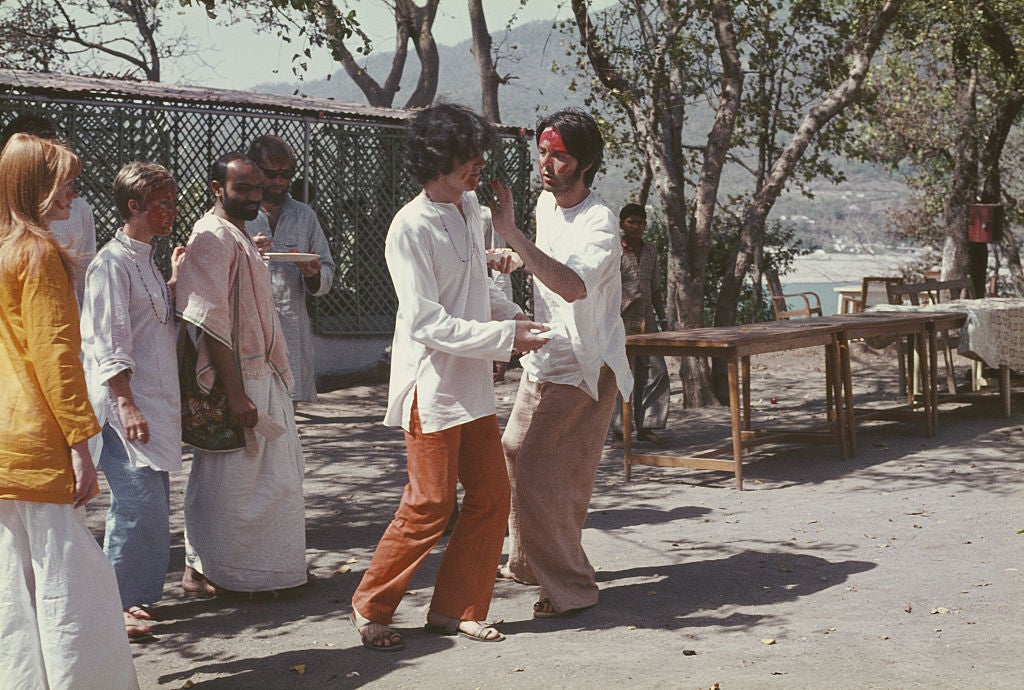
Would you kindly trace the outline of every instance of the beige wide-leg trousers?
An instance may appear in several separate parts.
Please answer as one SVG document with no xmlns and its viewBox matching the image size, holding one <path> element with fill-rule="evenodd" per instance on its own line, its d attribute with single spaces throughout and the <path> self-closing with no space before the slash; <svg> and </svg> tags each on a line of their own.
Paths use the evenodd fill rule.
<svg viewBox="0 0 1024 690">
<path fill-rule="evenodd" d="M 509 558 L 508 565 L 515 580 L 541 586 L 541 598 L 548 598 L 556 612 L 591 606 L 597 603 L 598 593 L 594 571 L 583 549 L 582 534 L 596 474 L 617 394 L 614 373 L 605 365 L 600 373 L 597 402 L 576 386 L 528 381 L 526 374 L 522 377 L 516 400 L 502 439 L 512 490 Z"/>
</svg>

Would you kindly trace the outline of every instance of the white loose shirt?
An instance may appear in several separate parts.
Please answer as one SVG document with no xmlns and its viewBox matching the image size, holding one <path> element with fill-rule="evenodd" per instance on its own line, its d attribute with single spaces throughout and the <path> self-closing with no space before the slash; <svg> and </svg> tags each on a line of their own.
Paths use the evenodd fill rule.
<svg viewBox="0 0 1024 690">
<path fill-rule="evenodd" d="M 162 471 L 181 470 L 181 440 L 180 399 L 176 355 L 176 327 L 169 289 L 153 260 L 154 246 L 130 238 L 119 230 L 88 266 L 81 321 L 82 347 L 89 398 L 100 424 L 109 423 L 120 437 L 133 467 L 146 466 Z M 122 370 L 128 372 L 135 404 L 148 422 L 149 438 L 147 443 L 129 442 L 118 413 L 116 399 L 107 382 Z M 98 457 L 102 444 L 102 435 L 96 435 L 93 454 Z"/>
<path fill-rule="evenodd" d="M 432 433 L 495 414 L 491 361 L 509 361 L 516 327 L 510 319 L 522 311 L 488 280 L 479 202 L 473 192 L 462 195 L 462 213 L 455 204 L 431 202 L 423 191 L 398 212 L 392 222 L 385 243 L 385 256 L 398 299 L 398 305 L 392 351 L 389 403 L 384 422 L 388 426 L 400 426 L 409 431 L 412 403 L 415 395 L 423 433 Z"/>
<path fill-rule="evenodd" d="M 68 220 L 56 221 L 50 223 L 49 229 L 60 244 L 70 246 L 71 251 L 79 263 L 79 270 L 75 271 L 74 282 L 76 295 L 80 306 L 83 300 L 85 281 L 85 270 L 97 253 L 94 217 L 90 205 L 80 197 L 73 197 L 70 207 L 70 214 Z"/>
<path fill-rule="evenodd" d="M 315 355 L 311 322 L 306 306 L 306 285 L 297 265 L 289 262 L 271 262 L 269 266 L 274 299 L 288 349 L 289 366 L 295 379 L 291 393 L 294 401 L 316 402 L 317 398 L 315 383 Z M 287 252 L 294 251 L 317 254 L 321 263 L 319 290 L 310 294 L 317 297 L 327 294 L 331 289 L 335 272 L 335 264 L 330 252 L 330 248 L 315 211 L 309 206 L 286 196 L 275 230 L 271 230 L 269 220 L 262 208 L 255 220 L 246 222 L 246 229 L 252 237 L 260 233 L 272 239 L 274 252 Z"/>
<path fill-rule="evenodd" d="M 535 381 L 577 386 L 594 399 L 598 400 L 598 380 L 602 366 L 607 363 L 615 375 L 618 389 L 627 399 L 633 389 L 633 379 L 625 352 L 625 333 L 620 313 L 621 291 L 621 240 L 617 221 L 613 213 L 593 191 L 578 205 L 565 209 L 558 206 L 553 195 L 545 191 L 539 196 L 535 213 L 537 233 L 536 244 L 541 251 L 574 271 L 585 284 L 587 297 L 568 303 L 538 280 L 534 281 L 535 320 L 551 327 L 555 334 L 544 347 L 521 358 L 524 371 Z"/>
</svg>

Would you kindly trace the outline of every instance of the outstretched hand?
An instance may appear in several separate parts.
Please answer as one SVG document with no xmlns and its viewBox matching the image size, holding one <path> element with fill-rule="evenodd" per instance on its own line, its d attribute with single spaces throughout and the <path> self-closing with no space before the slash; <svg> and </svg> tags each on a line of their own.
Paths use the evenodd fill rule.
<svg viewBox="0 0 1024 690">
<path fill-rule="evenodd" d="M 524 264 L 518 254 L 509 249 L 489 249 L 485 251 L 488 267 L 500 273 L 507 274 L 521 268 Z"/>
<path fill-rule="evenodd" d="M 549 337 L 541 334 L 551 330 L 543 324 L 523 319 L 515 319 L 516 328 L 512 351 L 520 353 L 528 353 L 539 349 L 549 341 Z"/>
</svg>

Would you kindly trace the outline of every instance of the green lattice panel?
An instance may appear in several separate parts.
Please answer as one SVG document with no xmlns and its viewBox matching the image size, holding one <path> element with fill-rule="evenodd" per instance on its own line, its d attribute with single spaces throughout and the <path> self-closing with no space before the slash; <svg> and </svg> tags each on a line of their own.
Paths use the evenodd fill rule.
<svg viewBox="0 0 1024 690">
<path fill-rule="evenodd" d="M 397 304 L 383 256 L 384 241 L 392 216 L 418 192 L 405 173 L 405 135 L 401 127 L 360 122 L 334 115 L 304 119 L 250 109 L 227 112 L 223 109 L 167 102 L 151 103 L 122 97 L 88 98 L 72 103 L 44 102 L 13 90 L 0 103 L 0 128 L 22 111 L 42 112 L 53 119 L 84 163 L 79 183 L 80 194 L 93 206 L 99 246 L 109 240 L 120 224 L 112 198 L 112 181 L 120 167 L 131 160 L 150 160 L 167 166 L 179 184 L 179 215 L 169 239 L 158 241 L 157 261 L 167 274 L 171 246 L 186 243 L 193 223 L 213 205 L 207 178 L 211 161 L 230 150 L 245 151 L 253 138 L 266 133 L 276 133 L 291 143 L 300 161 L 300 175 L 308 176 L 317 193 L 311 204 L 320 218 L 338 268 L 330 293 L 311 302 L 315 330 L 322 335 L 363 335 L 391 333 Z M 488 172 L 513 186 L 518 220 L 523 228 L 532 225 L 532 202 L 529 188 L 531 165 L 529 141 L 507 136 L 489 158 Z M 528 284 L 518 274 L 513 281 L 517 302 L 528 307 Z M 480 190 L 482 199 L 490 195 L 485 183 Z"/>
</svg>

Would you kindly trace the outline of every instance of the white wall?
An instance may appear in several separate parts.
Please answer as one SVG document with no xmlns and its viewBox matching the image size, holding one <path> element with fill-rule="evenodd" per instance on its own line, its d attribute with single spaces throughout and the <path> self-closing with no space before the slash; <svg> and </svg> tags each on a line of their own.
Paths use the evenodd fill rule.
<svg viewBox="0 0 1024 690">
<path fill-rule="evenodd" d="M 384 355 L 385 349 L 391 344 L 392 336 L 339 337 L 325 337 L 314 334 L 314 348 L 316 355 L 316 375 L 321 376 L 331 376 L 351 374 L 374 368 Z"/>
</svg>

